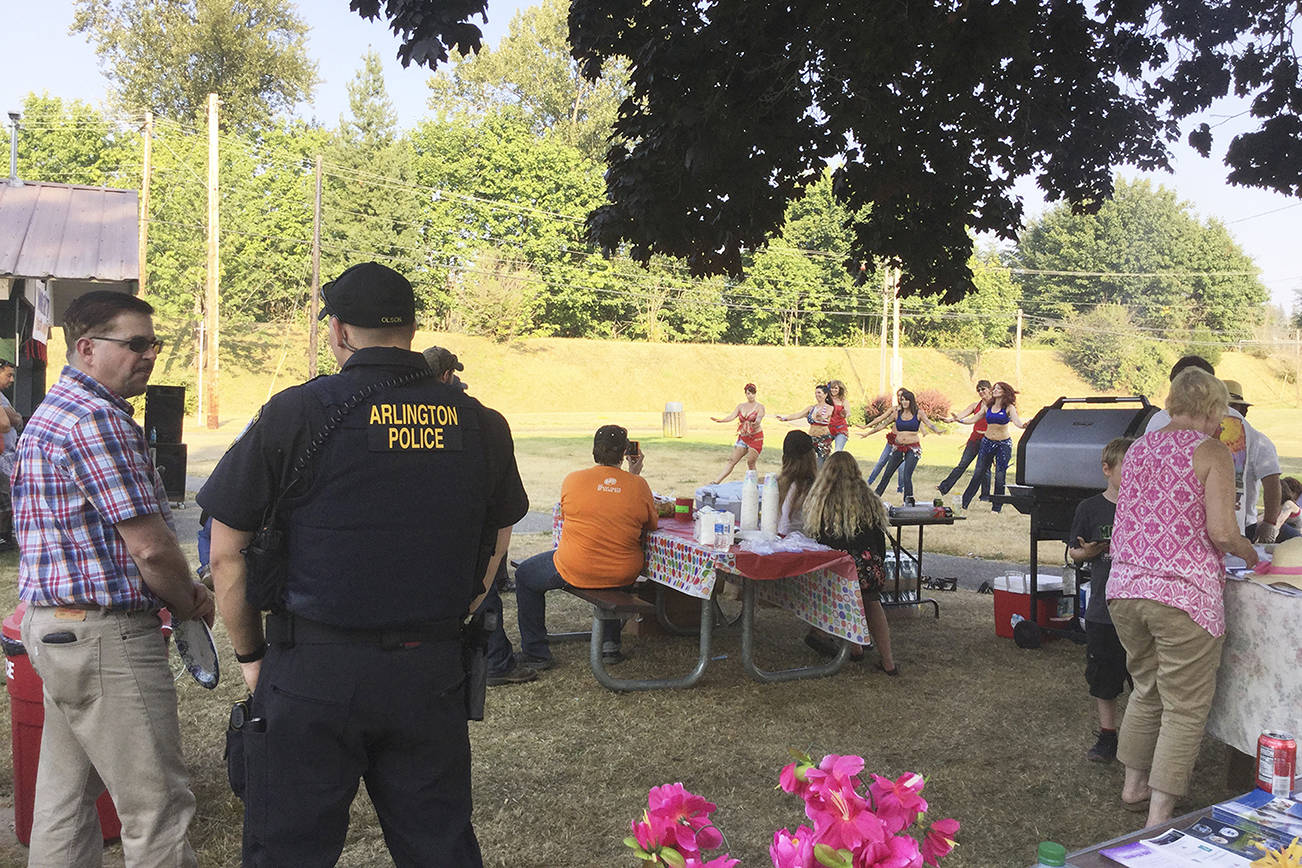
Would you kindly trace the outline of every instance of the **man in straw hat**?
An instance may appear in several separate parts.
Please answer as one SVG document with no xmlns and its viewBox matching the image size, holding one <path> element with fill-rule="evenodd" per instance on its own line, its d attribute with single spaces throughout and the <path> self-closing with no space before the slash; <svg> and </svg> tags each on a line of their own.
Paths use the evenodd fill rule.
<svg viewBox="0 0 1302 868">
<path fill-rule="evenodd" d="M 1246 421 L 1245 416 L 1249 403 L 1244 400 L 1242 386 L 1234 380 L 1224 381 L 1230 396 L 1229 412 L 1224 418 L 1219 438 L 1231 450 L 1234 460 L 1236 483 L 1236 512 L 1240 529 L 1246 532 L 1251 527 L 1255 528 L 1255 540 L 1262 543 L 1274 542 L 1277 533 L 1276 523 L 1282 502 L 1279 459 L 1273 442 Z M 1202 357 L 1190 355 L 1177 360 L 1170 373 L 1170 380 L 1187 368 L 1196 367 L 1210 374 L 1215 374 L 1213 366 Z M 1146 431 L 1151 432 L 1170 423 L 1170 415 L 1163 409 L 1150 418 Z M 1264 516 L 1258 522 L 1256 509 L 1258 484 L 1261 486 Z"/>
</svg>

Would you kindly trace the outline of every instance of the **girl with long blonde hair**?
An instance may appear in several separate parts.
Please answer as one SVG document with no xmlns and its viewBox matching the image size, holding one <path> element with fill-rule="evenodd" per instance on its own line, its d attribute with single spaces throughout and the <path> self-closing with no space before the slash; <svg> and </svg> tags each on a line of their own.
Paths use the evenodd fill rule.
<svg viewBox="0 0 1302 868">
<path fill-rule="evenodd" d="M 854 457 L 846 452 L 834 452 L 825 462 L 805 500 L 804 509 L 805 533 L 827 546 L 845 551 L 854 558 L 859 575 L 866 617 L 871 635 L 881 657 L 880 667 L 889 675 L 898 675 L 900 669 L 893 659 L 889 626 L 880 598 L 882 587 L 874 582 L 868 556 L 875 556 L 882 565 L 885 561 L 886 533 L 889 521 L 885 505 L 867 484 Z M 827 637 L 811 632 L 805 642 L 823 653 L 835 652 L 835 646 Z M 852 659 L 862 659 L 863 651 L 851 654 Z"/>
</svg>

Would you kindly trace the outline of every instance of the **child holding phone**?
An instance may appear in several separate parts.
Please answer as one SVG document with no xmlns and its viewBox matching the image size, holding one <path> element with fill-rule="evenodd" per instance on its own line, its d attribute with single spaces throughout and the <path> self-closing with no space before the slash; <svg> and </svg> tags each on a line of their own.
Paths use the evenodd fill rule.
<svg viewBox="0 0 1302 868">
<path fill-rule="evenodd" d="M 1106 587 L 1111 565 L 1110 543 L 1125 453 L 1134 439 L 1123 437 L 1111 440 L 1102 452 L 1102 469 L 1107 482 L 1107 490 L 1081 502 L 1077 507 L 1067 542 L 1069 555 L 1075 563 L 1088 563 L 1090 570 L 1090 595 L 1085 614 L 1087 661 L 1085 675 L 1091 695 L 1096 699 L 1100 727 L 1096 742 L 1086 753 L 1087 760 L 1109 763 L 1115 759 L 1117 747 L 1117 700 L 1128 679 L 1126 654 L 1108 613 Z"/>
</svg>

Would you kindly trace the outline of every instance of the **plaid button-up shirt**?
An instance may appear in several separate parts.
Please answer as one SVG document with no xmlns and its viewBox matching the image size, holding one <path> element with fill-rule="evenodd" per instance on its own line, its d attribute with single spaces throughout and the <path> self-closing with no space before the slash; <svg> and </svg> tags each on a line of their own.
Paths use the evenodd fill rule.
<svg viewBox="0 0 1302 868">
<path fill-rule="evenodd" d="M 133 421 L 131 405 L 88 375 L 68 365 L 29 420 L 20 441 L 12 483 L 15 527 L 20 550 L 19 597 L 30 604 L 45 606 L 91 604 L 131 610 L 158 608 L 162 603 L 148 590 L 115 524 L 137 516 L 158 513 L 173 527 L 164 486 L 154 467 L 142 428 Z"/>
</svg>

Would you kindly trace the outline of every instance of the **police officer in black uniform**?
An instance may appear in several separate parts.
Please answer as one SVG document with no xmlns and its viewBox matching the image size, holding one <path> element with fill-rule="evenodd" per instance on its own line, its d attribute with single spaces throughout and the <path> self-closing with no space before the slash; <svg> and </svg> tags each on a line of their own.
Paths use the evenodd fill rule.
<svg viewBox="0 0 1302 868">
<path fill-rule="evenodd" d="M 498 537 L 528 511 L 506 421 L 458 388 L 431 377 L 423 356 L 409 350 L 415 327 L 413 291 L 406 278 L 374 262 L 351 267 L 322 290 L 330 344 L 342 370 L 276 394 L 220 462 L 196 499 L 214 518 L 211 555 L 218 605 L 252 696 L 240 733 L 245 769 L 232 768 L 232 782 L 245 798 L 244 865 L 334 865 L 342 851 L 358 780 L 364 779 L 397 866 L 480 866 L 482 861 L 471 821 L 470 763 L 461 629 L 502 552 L 489 556 Z M 287 568 L 264 630 L 259 611 L 248 602 L 246 583 L 257 583 L 241 554 L 283 493 L 275 513 L 287 542 Z"/>
</svg>

